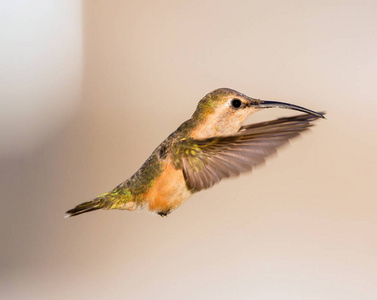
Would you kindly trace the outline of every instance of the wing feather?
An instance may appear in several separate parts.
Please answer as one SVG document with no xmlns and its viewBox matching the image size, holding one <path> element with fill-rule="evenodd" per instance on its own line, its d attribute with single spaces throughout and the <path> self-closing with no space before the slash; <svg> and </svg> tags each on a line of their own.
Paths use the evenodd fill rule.
<svg viewBox="0 0 377 300">
<path fill-rule="evenodd" d="M 319 118 L 306 114 L 293 117 L 283 118 L 271 121 L 243 126 L 235 135 L 198 140 L 192 139 L 186 139 L 181 141 L 176 144 L 176 157 L 177 167 L 181 167 L 188 187 L 191 191 L 198 191 L 209 188 L 224 178 L 236 176 L 244 172 L 251 171 L 252 168 L 265 162 L 265 158 L 275 153 L 279 147 L 289 142 L 289 140 L 295 137 L 312 126 L 311 122 Z"/>
</svg>

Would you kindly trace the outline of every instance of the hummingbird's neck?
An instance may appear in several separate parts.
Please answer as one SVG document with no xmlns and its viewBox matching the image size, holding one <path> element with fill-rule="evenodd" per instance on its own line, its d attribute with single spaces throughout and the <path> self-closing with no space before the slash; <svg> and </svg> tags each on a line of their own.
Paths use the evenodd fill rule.
<svg viewBox="0 0 377 300">
<path fill-rule="evenodd" d="M 206 113 L 208 114 L 193 115 L 191 119 L 188 120 L 181 125 L 178 130 L 183 132 L 185 136 L 190 137 L 196 139 L 202 139 L 219 136 L 225 136 L 235 134 L 240 128 L 244 120 L 235 118 L 229 118 L 225 117 L 220 114 L 210 113 Z"/>
</svg>

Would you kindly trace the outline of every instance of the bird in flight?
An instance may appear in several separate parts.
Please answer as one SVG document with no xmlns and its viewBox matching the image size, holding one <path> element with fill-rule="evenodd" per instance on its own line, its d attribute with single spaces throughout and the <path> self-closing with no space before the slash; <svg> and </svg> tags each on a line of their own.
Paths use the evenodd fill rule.
<svg viewBox="0 0 377 300">
<path fill-rule="evenodd" d="M 101 209 L 109 210 L 113 209 L 128 210 L 132 211 L 144 208 L 161 216 L 166 216 L 183 203 L 195 193 L 211 187 L 222 179 L 239 175 L 264 162 L 265 158 L 276 152 L 277 148 L 287 143 L 287 142 L 312 126 L 312 122 L 319 118 L 324 118 L 324 113 L 319 113 L 296 105 L 280 102 L 263 100 L 252 98 L 234 90 L 226 88 L 222 88 L 209 93 L 201 99 L 192 117 L 181 125 L 160 144 L 136 173 L 110 191 L 100 195 L 92 201 L 84 202 L 67 211 L 66 218 Z M 252 114 L 265 108 L 282 108 L 300 111 L 306 113 L 295 116 L 283 118 L 265 122 L 242 126 L 245 120 Z"/>
</svg>

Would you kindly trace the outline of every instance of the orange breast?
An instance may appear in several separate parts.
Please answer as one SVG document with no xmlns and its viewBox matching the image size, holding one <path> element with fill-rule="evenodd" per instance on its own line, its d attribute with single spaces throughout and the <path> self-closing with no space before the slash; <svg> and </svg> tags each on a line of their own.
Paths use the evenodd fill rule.
<svg viewBox="0 0 377 300">
<path fill-rule="evenodd" d="M 193 194 L 187 189 L 185 181 L 182 170 L 178 169 L 179 170 L 175 169 L 172 163 L 166 163 L 163 171 L 152 187 L 148 192 L 144 194 L 145 200 L 148 204 L 149 210 L 157 212 L 162 211 L 167 211 L 175 209 L 179 206 Z"/>
</svg>

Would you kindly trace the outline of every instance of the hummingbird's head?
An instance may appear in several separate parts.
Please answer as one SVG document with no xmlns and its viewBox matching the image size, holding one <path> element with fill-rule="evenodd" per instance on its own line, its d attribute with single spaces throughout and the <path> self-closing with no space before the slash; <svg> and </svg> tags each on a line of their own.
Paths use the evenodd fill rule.
<svg viewBox="0 0 377 300">
<path fill-rule="evenodd" d="M 206 95 L 199 103 L 196 110 L 191 118 L 196 122 L 195 130 L 192 132 L 192 136 L 196 138 L 206 138 L 210 136 L 218 136 L 236 133 L 248 117 L 255 112 L 265 108 L 271 108 L 276 107 L 296 110 L 311 114 L 315 116 L 325 118 L 322 114 L 310 110 L 302 107 L 286 103 L 273 101 L 268 101 L 252 98 L 234 90 L 226 88 L 220 88 Z"/>
</svg>

